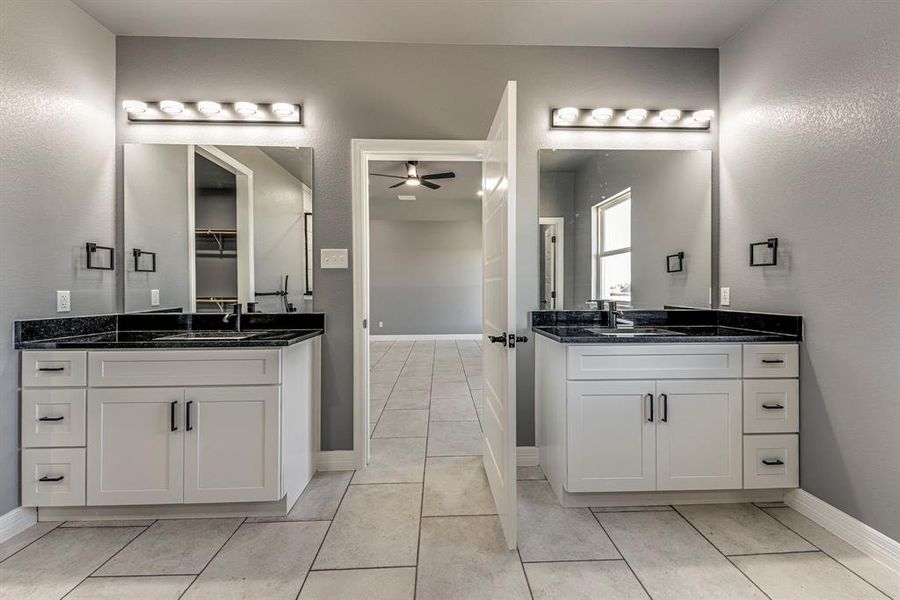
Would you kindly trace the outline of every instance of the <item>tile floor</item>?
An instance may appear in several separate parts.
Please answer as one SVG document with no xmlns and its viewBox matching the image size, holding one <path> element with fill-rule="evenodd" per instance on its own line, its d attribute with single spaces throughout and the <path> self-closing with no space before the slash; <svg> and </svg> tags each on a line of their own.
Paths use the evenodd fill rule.
<svg viewBox="0 0 900 600">
<path fill-rule="evenodd" d="M 372 343 L 372 462 L 366 472 L 320 472 L 287 516 L 273 518 L 164 520 L 92 523 L 41 523 L 0 545 L 0 599 L 248 599 L 353 600 L 454 599 L 708 599 L 769 598 L 775 600 L 900 599 L 900 577 L 793 510 L 778 504 L 628 507 L 568 509 L 559 506 L 539 467 L 519 468 L 519 551 L 506 551 L 480 457 L 480 414 L 481 350 L 476 342 Z"/>
</svg>

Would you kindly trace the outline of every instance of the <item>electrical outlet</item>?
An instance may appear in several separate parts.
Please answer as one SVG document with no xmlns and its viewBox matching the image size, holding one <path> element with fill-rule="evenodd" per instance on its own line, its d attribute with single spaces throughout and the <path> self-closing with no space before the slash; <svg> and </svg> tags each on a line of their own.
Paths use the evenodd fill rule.
<svg viewBox="0 0 900 600">
<path fill-rule="evenodd" d="M 160 306 L 160 294 L 158 289 L 151 289 L 151 306 Z"/>
<path fill-rule="evenodd" d="M 71 295 L 70 291 L 66 290 L 57 290 L 57 312 L 71 312 Z"/>
<path fill-rule="evenodd" d="M 378 327 L 381 328 L 383 328 L 383 322 L 381 321 L 378 322 Z"/>
<path fill-rule="evenodd" d="M 720 306 L 730 306 L 730 287 L 720 287 Z"/>
<path fill-rule="evenodd" d="M 348 249 L 326 249 L 322 248 L 320 253 L 321 257 L 321 269 L 348 269 Z"/>
</svg>

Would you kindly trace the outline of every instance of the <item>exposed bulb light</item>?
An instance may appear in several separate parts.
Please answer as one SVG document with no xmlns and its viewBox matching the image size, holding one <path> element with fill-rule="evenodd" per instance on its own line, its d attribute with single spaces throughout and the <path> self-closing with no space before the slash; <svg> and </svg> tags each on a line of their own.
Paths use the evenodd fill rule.
<svg viewBox="0 0 900 600">
<path fill-rule="evenodd" d="M 642 121 L 646 118 L 648 113 L 647 110 L 640 108 L 634 108 L 626 111 L 625 115 L 627 120 L 633 122 L 638 122 Z"/>
<path fill-rule="evenodd" d="M 682 117 L 682 112 L 678 109 L 665 109 L 660 112 L 659 117 L 661 121 L 666 122 L 673 122 L 678 120 Z"/>
<path fill-rule="evenodd" d="M 416 187 L 414 186 L 419 186 L 421 183 L 419 179 L 415 178 L 410 178 L 405 181 L 406 185 Z"/>
<path fill-rule="evenodd" d="M 295 111 L 295 108 L 293 104 L 282 102 L 277 102 L 272 105 L 272 111 L 278 116 L 283 117 L 287 117 L 293 115 Z"/>
<path fill-rule="evenodd" d="M 714 111 L 709 109 L 705 110 L 694 111 L 692 117 L 694 121 L 701 122 L 707 122 L 711 121 L 714 116 Z"/>
<path fill-rule="evenodd" d="M 184 108 L 183 103 L 177 101 L 171 100 L 164 100 L 160 102 L 160 110 L 168 114 L 179 114 L 183 112 Z"/>
<path fill-rule="evenodd" d="M 598 108 L 592 111 L 592 118 L 597 121 L 608 121 L 613 118 L 614 113 L 613 109 L 609 108 Z"/>
<path fill-rule="evenodd" d="M 211 115 L 217 114 L 221 112 L 221 106 L 219 103 L 211 101 L 201 101 L 197 104 L 199 112 L 204 114 Z"/>
<path fill-rule="evenodd" d="M 563 121 L 569 122 L 574 121 L 578 118 L 579 114 L 579 109 L 572 107 L 566 107 L 560 108 L 557 112 L 558 118 Z"/>
<path fill-rule="evenodd" d="M 141 114 L 146 112 L 148 107 L 146 103 L 141 101 L 135 100 L 125 100 L 122 104 L 124 110 L 129 113 L 134 114 Z"/>
<path fill-rule="evenodd" d="M 252 115 L 256 114 L 258 109 L 256 104 L 249 102 L 245 102 L 236 102 L 234 105 L 235 111 L 243 115 Z"/>
</svg>

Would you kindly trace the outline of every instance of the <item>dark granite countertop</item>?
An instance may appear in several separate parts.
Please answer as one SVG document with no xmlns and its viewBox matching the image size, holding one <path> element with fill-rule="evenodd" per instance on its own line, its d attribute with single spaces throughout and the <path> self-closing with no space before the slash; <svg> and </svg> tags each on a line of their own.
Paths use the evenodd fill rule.
<svg viewBox="0 0 900 600">
<path fill-rule="evenodd" d="M 730 343 L 775 342 L 791 343 L 799 341 L 796 336 L 728 327 L 704 326 L 636 327 L 632 330 L 639 335 L 629 335 L 622 327 L 615 331 L 624 333 L 615 336 L 605 335 L 597 331 L 606 329 L 605 327 L 573 325 L 575 326 L 533 326 L 532 330 L 537 334 L 561 343 L 586 344 L 623 343 L 629 344 L 666 343 Z M 640 333 L 648 330 L 659 331 L 660 335 L 640 335 Z M 672 332 L 667 334 L 661 332 Z"/>
</svg>

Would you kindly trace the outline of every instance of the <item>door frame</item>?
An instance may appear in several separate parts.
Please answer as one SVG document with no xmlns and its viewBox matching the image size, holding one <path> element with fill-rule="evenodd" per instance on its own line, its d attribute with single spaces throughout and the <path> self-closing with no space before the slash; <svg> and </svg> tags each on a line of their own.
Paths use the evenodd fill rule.
<svg viewBox="0 0 900 600">
<path fill-rule="evenodd" d="M 368 361 L 369 331 L 363 322 L 369 319 L 369 200 L 368 163 L 372 161 L 404 161 L 412 159 L 423 161 L 458 161 L 481 162 L 485 144 L 484 140 L 412 140 L 390 139 L 352 139 L 351 143 L 352 157 L 352 236 L 353 300 L 353 403 L 354 439 L 353 448 L 355 468 L 364 471 L 369 458 L 369 366 Z"/>
<path fill-rule="evenodd" d="M 565 280 L 564 276 L 565 260 L 565 217 L 539 217 L 539 225 L 552 225 L 556 226 L 556 235 L 557 239 L 556 246 L 555 275 L 556 299 L 554 310 L 564 310 L 564 296 Z"/>
</svg>

